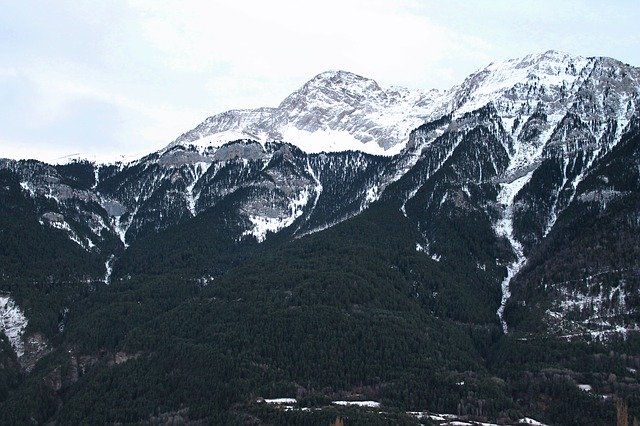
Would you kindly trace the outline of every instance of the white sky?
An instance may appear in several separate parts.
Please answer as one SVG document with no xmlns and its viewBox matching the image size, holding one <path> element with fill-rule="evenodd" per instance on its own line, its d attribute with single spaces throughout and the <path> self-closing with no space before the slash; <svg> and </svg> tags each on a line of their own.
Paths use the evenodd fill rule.
<svg viewBox="0 0 640 426">
<path fill-rule="evenodd" d="M 381 84 L 427 89 L 448 89 L 474 71 L 492 62 L 554 49 L 585 56 L 610 56 L 640 66 L 640 3 L 636 0 L 581 1 L 449 0 L 326 0 L 309 2 L 298 0 L 197 0 L 140 0 L 82 1 L 0 0 L 0 157 L 41 159 L 51 161 L 72 153 L 100 159 L 114 159 L 119 155 L 140 155 L 161 148 L 205 118 L 228 109 L 275 105 L 313 76 L 328 69 L 344 69 L 375 79 Z"/>
</svg>

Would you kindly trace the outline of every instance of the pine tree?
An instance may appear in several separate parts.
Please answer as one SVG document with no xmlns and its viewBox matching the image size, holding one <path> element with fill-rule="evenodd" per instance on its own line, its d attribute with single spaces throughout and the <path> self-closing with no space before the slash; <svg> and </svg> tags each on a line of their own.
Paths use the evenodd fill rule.
<svg viewBox="0 0 640 426">
<path fill-rule="evenodd" d="M 330 426 L 343 426 L 345 425 L 344 418 L 338 416 L 331 422 Z"/>
<path fill-rule="evenodd" d="M 626 400 L 622 399 L 618 399 L 616 403 L 617 419 L 617 426 L 628 426 L 628 405 Z"/>
</svg>

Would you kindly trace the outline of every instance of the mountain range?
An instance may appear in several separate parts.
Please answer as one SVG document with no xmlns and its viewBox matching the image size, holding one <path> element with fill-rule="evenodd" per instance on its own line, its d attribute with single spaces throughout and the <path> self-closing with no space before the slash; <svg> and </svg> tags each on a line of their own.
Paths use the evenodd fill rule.
<svg viewBox="0 0 640 426">
<path fill-rule="evenodd" d="M 381 399 L 388 413 L 346 412 L 365 423 L 415 421 L 407 412 L 454 412 L 470 421 L 534 417 L 557 424 L 609 424 L 615 409 L 629 403 L 630 415 L 640 417 L 640 291 L 640 108 L 640 69 L 607 57 L 586 58 L 550 51 L 486 66 L 445 92 L 384 88 L 371 79 L 340 70 L 318 74 L 274 108 L 229 111 L 210 117 L 158 151 L 130 163 L 98 164 L 82 161 L 54 166 L 34 160 L 0 160 L 0 319 L 4 336 L 0 362 L 6 385 L 0 385 L 0 406 L 7 422 L 32 421 L 70 423 L 89 418 L 99 422 L 231 421 L 236 422 L 323 422 L 344 412 L 273 409 L 247 402 L 258 397 L 296 397 L 314 406 L 333 399 Z M 132 393 L 131 376 L 150 384 Z M 201 390 L 225 378 L 231 387 Z M 117 402 L 126 399 L 134 408 L 125 411 Z M 157 390 L 163 386 L 176 390 L 171 396 Z M 394 408 L 400 417 L 384 418 Z"/>
</svg>

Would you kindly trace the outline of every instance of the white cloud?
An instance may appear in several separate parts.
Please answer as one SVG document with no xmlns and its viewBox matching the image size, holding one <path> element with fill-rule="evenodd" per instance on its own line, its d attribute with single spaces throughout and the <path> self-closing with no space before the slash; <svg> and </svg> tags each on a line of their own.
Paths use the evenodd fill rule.
<svg viewBox="0 0 640 426">
<path fill-rule="evenodd" d="M 4 68 L 0 68 L 0 78 L 6 78 L 17 77 L 18 73 L 16 68 L 12 67 L 8 67 Z"/>
<path fill-rule="evenodd" d="M 452 32 L 432 22 L 427 16 L 413 14 L 406 2 L 398 1 L 329 0 L 312 3 L 289 0 L 258 2 L 243 0 L 233 1 L 176 1 L 131 0 L 130 4 L 137 12 L 143 35 L 153 46 L 164 54 L 167 65 L 179 70 L 201 72 L 220 70 L 234 76 L 267 76 L 274 80 L 307 78 L 327 69 L 341 68 L 395 83 L 410 83 L 423 82 L 425 88 L 450 85 L 453 81 L 436 81 L 427 87 L 425 71 L 443 61 L 459 55 L 476 56 L 479 46 L 486 47 L 486 41 Z"/>
<path fill-rule="evenodd" d="M 12 118 L 12 123 L 4 123 L 3 130 L 0 134 L 0 156 L 22 157 L 29 152 L 40 158 L 54 159 L 65 155 L 79 153 L 89 156 L 97 155 L 102 159 L 114 159 L 123 154 L 143 154 L 159 148 L 168 143 L 188 127 L 196 124 L 205 112 L 176 107 L 169 102 L 158 103 L 120 92 L 106 81 L 104 76 L 94 76 L 90 69 L 50 63 L 48 67 L 26 67 L 19 71 L 5 73 L 19 78 L 24 87 L 23 92 L 31 92 L 24 100 L 17 117 Z M 24 139 L 7 135 L 9 127 L 17 127 L 19 133 L 30 135 Z M 82 136 L 81 140 L 68 140 L 69 136 Z M 72 127 L 83 128 L 82 132 L 74 131 Z M 91 127 L 95 127 L 95 134 L 91 134 Z M 61 124 L 70 128 L 60 129 Z"/>
</svg>

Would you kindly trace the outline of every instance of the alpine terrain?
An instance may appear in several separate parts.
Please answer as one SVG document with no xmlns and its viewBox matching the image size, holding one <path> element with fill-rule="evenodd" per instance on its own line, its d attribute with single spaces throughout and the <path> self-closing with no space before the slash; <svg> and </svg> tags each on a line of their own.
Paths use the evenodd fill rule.
<svg viewBox="0 0 640 426">
<path fill-rule="evenodd" d="M 0 159 L 0 424 L 152 423 L 251 424 L 445 424 L 607 424 L 640 420 L 640 69 L 607 57 L 586 58 L 552 51 L 488 65 L 447 91 L 379 87 L 376 81 L 341 70 L 318 74 L 275 107 L 229 111 L 210 117 L 158 151 L 130 163 L 98 164 L 82 161 L 60 164 Z"/>
</svg>

